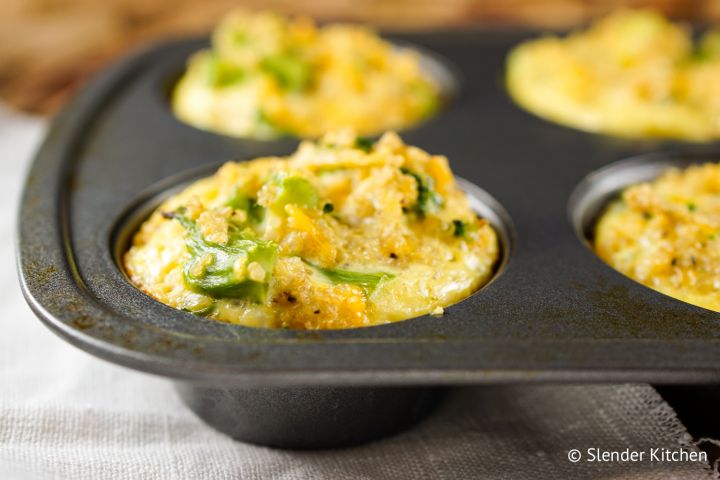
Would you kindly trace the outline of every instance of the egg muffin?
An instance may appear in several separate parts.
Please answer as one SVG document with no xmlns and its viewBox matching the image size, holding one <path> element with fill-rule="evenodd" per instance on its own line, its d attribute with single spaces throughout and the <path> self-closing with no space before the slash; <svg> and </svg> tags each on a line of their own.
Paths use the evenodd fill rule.
<svg viewBox="0 0 720 480">
<path fill-rule="evenodd" d="M 397 47 L 384 41 L 366 27 L 335 24 L 318 28 L 306 17 L 289 18 L 269 12 L 251 13 L 239 9 L 227 15 L 212 34 L 212 47 L 192 56 L 172 95 L 172 107 L 178 119 L 199 128 L 233 136 L 264 139 L 287 135 L 316 138 L 329 131 L 349 127 L 364 135 L 373 135 L 387 130 L 404 128 L 432 115 L 440 105 L 440 88 L 421 67 L 419 54 L 411 49 Z"/>
<path fill-rule="evenodd" d="M 375 325 L 428 314 L 442 314 L 443 308 L 470 295 L 491 279 L 501 251 L 495 229 L 471 209 L 467 196 L 458 186 L 445 158 L 404 144 L 398 135 L 386 132 L 376 143 L 345 130 L 328 134 L 316 142 L 304 141 L 290 157 L 273 157 L 224 164 L 214 176 L 197 181 L 162 204 L 140 227 L 123 259 L 126 272 L 135 286 L 167 305 L 221 321 L 257 327 L 304 329 L 335 329 Z"/>
<path fill-rule="evenodd" d="M 619 10 L 599 20 L 587 29 L 575 32 L 563 37 L 550 35 L 523 43 L 513 49 L 508 58 L 506 80 L 508 89 L 517 103 L 529 111 L 554 122 L 588 131 L 635 138 L 659 137 L 695 141 L 705 141 L 720 138 L 720 30 L 713 30 L 706 33 L 699 42 L 694 43 L 691 30 L 685 26 L 673 23 L 652 10 Z"/>
<path fill-rule="evenodd" d="M 684 170 L 670 169 L 656 180 L 632 186 L 622 192 L 621 198 L 611 203 L 596 225 L 594 244 L 599 257 L 622 273 L 653 289 L 686 302 L 715 311 L 720 311 L 720 164 L 705 164 L 690 167 Z"/>
</svg>

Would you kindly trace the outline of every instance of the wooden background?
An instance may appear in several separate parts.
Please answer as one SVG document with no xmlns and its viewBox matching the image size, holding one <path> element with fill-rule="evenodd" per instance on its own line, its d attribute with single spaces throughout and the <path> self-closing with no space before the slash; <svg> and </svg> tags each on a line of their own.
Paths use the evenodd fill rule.
<svg viewBox="0 0 720 480">
<path fill-rule="evenodd" d="M 19 109 L 29 112 L 48 114 L 56 110 L 73 90 L 97 70 L 120 55 L 142 44 L 159 38 L 203 33 L 208 31 L 228 9 L 239 6 L 255 9 L 270 9 L 290 13 L 305 13 L 322 20 L 344 20 L 357 21 L 394 29 L 424 29 L 479 26 L 491 28 L 509 25 L 529 25 L 548 29 L 563 28 L 579 24 L 619 6 L 656 7 L 674 18 L 703 22 L 720 22 L 720 0 L 335 0 L 83 0 L 0 0 L 0 98 Z"/>
</svg>

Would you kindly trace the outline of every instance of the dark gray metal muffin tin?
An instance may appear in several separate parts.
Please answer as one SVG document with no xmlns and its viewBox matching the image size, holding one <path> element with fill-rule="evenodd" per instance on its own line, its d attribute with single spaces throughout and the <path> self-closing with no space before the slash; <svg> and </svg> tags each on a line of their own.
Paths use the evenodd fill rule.
<svg viewBox="0 0 720 480">
<path fill-rule="evenodd" d="M 407 426 L 431 408 L 439 386 L 501 382 L 580 381 L 717 382 L 720 378 L 720 314 L 688 305 L 643 287 L 606 266 L 589 250 L 585 237 L 604 202 L 625 184 L 654 176 L 663 165 L 720 159 L 718 146 L 623 140 L 579 132 L 538 119 L 513 105 L 503 87 L 504 58 L 511 47 L 531 34 L 492 32 L 442 33 L 390 37 L 396 40 L 426 47 L 448 63 L 460 86 L 452 102 L 434 118 L 402 133 L 406 142 L 449 157 L 454 173 L 481 187 L 493 197 L 475 191 L 480 210 L 501 230 L 506 261 L 493 282 L 462 302 L 447 308 L 443 317 L 426 316 L 383 326 L 337 331 L 289 331 L 246 328 L 212 321 L 166 307 L 132 287 L 118 266 L 117 256 L 135 225 L 167 190 L 207 172 L 226 160 L 292 152 L 298 140 L 264 142 L 236 139 L 199 130 L 176 121 L 168 106 L 168 94 L 190 54 L 205 44 L 196 40 L 167 43 L 134 56 L 111 68 L 82 91 L 55 120 L 28 176 L 19 218 L 19 264 L 23 290 L 30 305 L 48 327 L 76 346 L 109 361 L 174 379 L 187 404 L 211 425 L 240 439 L 284 447 L 326 447 L 357 443 Z M 640 155 L 635 159 L 603 169 L 607 164 Z"/>
</svg>

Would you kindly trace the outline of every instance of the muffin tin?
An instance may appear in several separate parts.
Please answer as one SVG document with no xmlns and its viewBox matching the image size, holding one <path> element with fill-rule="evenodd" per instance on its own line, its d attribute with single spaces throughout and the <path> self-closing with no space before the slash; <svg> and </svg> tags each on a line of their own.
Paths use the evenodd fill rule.
<svg viewBox="0 0 720 480">
<path fill-rule="evenodd" d="M 340 446 L 361 442 L 406 427 L 431 409 L 443 386 L 503 382 L 596 381 L 642 381 L 668 383 L 717 382 L 720 378 L 720 315 L 678 301 L 644 287 L 608 267 L 588 249 L 587 234 L 602 205 L 624 185 L 652 177 L 665 165 L 720 160 L 720 145 L 624 140 L 580 132 L 540 120 L 516 107 L 505 93 L 502 77 L 507 50 L 534 33 L 478 31 L 391 35 L 389 39 L 426 48 L 431 62 L 457 89 L 451 101 L 431 120 L 401 133 L 406 143 L 447 156 L 478 211 L 494 223 L 502 239 L 503 259 L 493 282 L 437 317 L 427 316 L 381 326 L 339 331 L 296 331 L 255 329 L 216 322 L 172 309 L 132 287 L 117 264 L 131 232 L 168 191 L 212 171 L 225 160 L 291 153 L 298 140 L 259 141 L 236 139 L 199 130 L 176 121 L 168 105 L 169 91 L 191 53 L 206 45 L 206 40 L 172 41 L 138 54 L 107 70 L 79 94 L 55 120 L 29 174 L 20 211 L 18 251 L 22 288 L 32 308 L 46 325 L 74 345 L 109 361 L 174 379 L 185 402 L 208 423 L 237 438 L 270 445 L 297 448 Z"/>
</svg>

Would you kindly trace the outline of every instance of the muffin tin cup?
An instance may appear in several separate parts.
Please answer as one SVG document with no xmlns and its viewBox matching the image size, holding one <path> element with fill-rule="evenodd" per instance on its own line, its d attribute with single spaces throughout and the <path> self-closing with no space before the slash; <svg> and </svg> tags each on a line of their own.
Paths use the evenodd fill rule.
<svg viewBox="0 0 720 480">
<path fill-rule="evenodd" d="M 282 387 L 235 389 L 208 387 L 185 382 L 175 382 L 176 389 L 182 399 L 195 414 L 212 427 L 236 439 L 251 443 L 285 449 L 327 449 L 354 446 L 394 434 L 409 427 L 422 419 L 434 409 L 444 392 L 442 388 L 412 387 Z"/>
<path fill-rule="evenodd" d="M 654 180 L 670 168 L 684 169 L 692 165 L 699 165 L 705 163 L 717 163 L 720 159 L 720 154 L 678 151 L 655 152 L 641 155 L 613 163 L 593 172 L 580 182 L 571 195 L 569 203 L 569 215 L 579 239 L 592 249 L 593 230 L 597 221 L 605 208 L 611 201 L 618 197 L 625 188 L 640 183 Z"/>
<path fill-rule="evenodd" d="M 477 211 L 488 218 L 500 234 L 503 256 L 494 279 L 476 293 L 446 309 L 443 316 L 426 316 L 374 327 L 328 331 L 296 331 L 249 328 L 197 317 L 159 303 L 132 286 L 117 263 L 134 227 L 174 188 L 211 172 L 224 161 L 292 153 L 299 140 L 254 141 L 213 134 L 184 124 L 172 117 L 167 95 L 189 55 L 207 43 L 199 40 L 169 42 L 131 57 L 103 73 L 67 106 L 54 122 L 28 176 L 19 214 L 18 260 L 23 291 L 31 307 L 48 327 L 76 346 L 109 361 L 173 379 L 183 399 L 203 420 L 238 439 L 276 446 L 302 448 L 350 445 L 399 430 L 429 412 L 437 387 L 480 383 L 562 381 L 644 381 L 666 383 L 717 382 L 720 376 L 720 315 L 661 295 L 621 275 L 603 263 L 589 249 L 584 235 L 603 201 L 622 185 L 603 166 L 648 152 L 720 160 L 719 146 L 621 140 L 577 131 L 547 123 L 514 107 L 504 90 L 502 79 L 505 56 L 511 47 L 534 33 L 475 31 L 390 36 L 395 41 L 421 46 L 456 71 L 456 96 L 436 116 L 401 133 L 406 143 L 446 156 Z"/>
</svg>

